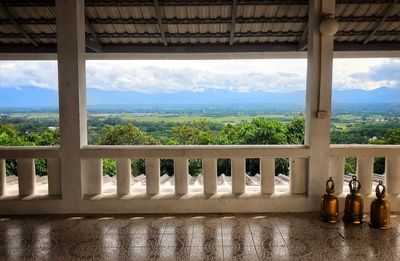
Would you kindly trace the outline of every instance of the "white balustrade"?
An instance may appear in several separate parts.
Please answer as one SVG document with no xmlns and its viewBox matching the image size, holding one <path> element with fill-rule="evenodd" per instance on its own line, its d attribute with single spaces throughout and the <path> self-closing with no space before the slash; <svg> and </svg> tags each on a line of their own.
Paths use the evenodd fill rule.
<svg viewBox="0 0 400 261">
<path fill-rule="evenodd" d="M 235 157 L 231 159 L 231 165 L 232 185 L 232 193 L 236 194 L 240 194 L 245 192 L 246 182 L 246 174 L 245 169 L 246 171 L 245 164 L 245 158 L 239 157 Z"/>
<path fill-rule="evenodd" d="M 159 193 L 160 189 L 160 160 L 156 158 L 149 158 L 145 159 L 146 180 L 146 191 L 148 195 L 154 195 Z"/>
<path fill-rule="evenodd" d="M 49 195 L 60 195 L 62 194 L 61 183 L 61 166 L 60 159 L 56 158 L 49 158 L 51 159 L 47 159 L 48 179 L 48 189 Z"/>
<path fill-rule="evenodd" d="M 260 161 L 260 165 L 261 185 L 261 193 L 266 194 L 270 194 L 274 193 L 275 172 L 275 159 L 273 158 L 261 158 Z"/>
<path fill-rule="evenodd" d="M 35 171 L 35 163 L 33 159 L 19 159 L 18 158 L 17 163 L 18 182 L 19 194 L 22 196 L 27 196 L 35 193 L 36 182 Z"/>
<path fill-rule="evenodd" d="M 116 169 L 117 175 L 116 173 L 117 181 L 117 194 L 120 195 L 125 195 L 130 193 L 131 175 L 131 160 L 128 158 L 117 158 L 116 161 Z"/>
<path fill-rule="evenodd" d="M 357 159 L 357 175 L 359 180 L 362 185 L 361 188 L 361 193 L 365 194 L 369 194 L 372 192 L 373 178 L 374 161 L 374 157 L 370 156 L 359 156 Z"/>
<path fill-rule="evenodd" d="M 213 194 L 217 193 L 217 159 L 215 158 L 206 158 L 202 159 L 203 176 L 204 184 L 204 193 L 207 194 Z"/>
<path fill-rule="evenodd" d="M 345 158 L 340 156 L 336 156 L 338 157 L 330 157 L 329 166 L 329 175 L 333 180 L 335 184 L 335 193 L 340 195 L 343 191 L 344 180 L 344 176 Z"/>
<path fill-rule="evenodd" d="M 6 194 L 6 163 L 4 159 L 0 159 L 0 196 Z"/>
<path fill-rule="evenodd" d="M 175 211 L 185 213 L 185 210 L 207 212 L 221 212 L 226 211 L 251 212 L 252 206 L 259 206 L 264 211 L 303 211 L 316 210 L 308 203 L 309 197 L 305 197 L 310 180 L 308 175 L 309 151 L 305 146 L 266 146 L 125 146 L 89 146 L 81 149 L 82 170 L 81 175 L 81 195 L 93 196 L 74 199 L 69 206 L 81 206 L 75 211 L 89 213 L 96 212 L 98 207 L 106 212 L 110 207 L 116 214 L 120 208 L 123 212 L 133 211 L 146 212 L 145 205 L 149 204 L 151 209 L 148 213 L 156 212 L 171 213 Z M 372 193 L 374 157 L 386 157 L 386 184 L 388 194 L 400 194 L 400 146 L 332 145 L 330 150 L 329 171 L 335 182 L 336 193 L 342 198 L 345 157 L 357 157 L 357 173 L 362 186 L 362 193 L 368 194 Z M 17 169 L 19 181 L 19 193 L 23 196 L 34 195 L 23 199 L 28 200 L 35 197 L 35 170 L 34 159 L 47 159 L 49 195 L 61 197 L 52 197 L 47 201 L 64 199 L 62 182 L 71 182 L 61 175 L 60 168 L 61 162 L 58 148 L 31 148 L 0 148 L 1 155 L 0 166 L 0 205 L 8 201 L 9 195 L 5 194 L 6 178 L 5 168 L 6 160 L 17 159 Z M 144 190 L 131 192 L 131 158 L 145 159 L 146 194 L 155 196 L 150 199 L 143 196 Z M 103 159 L 116 158 L 117 180 L 116 193 L 103 193 Z M 217 159 L 229 159 L 231 163 L 232 192 L 224 191 L 218 192 Z M 290 158 L 290 173 L 288 191 L 281 187 L 275 190 L 275 158 Z M 175 192 L 160 186 L 160 159 L 174 159 Z M 260 162 L 260 176 L 259 193 L 255 193 L 254 184 L 246 188 L 246 159 L 258 158 Z M 202 159 L 203 191 L 199 191 L 197 187 L 189 187 L 188 159 Z M 98 203 L 97 199 L 112 199 L 112 204 Z M 195 200 L 200 202 L 198 211 L 188 200 Z M 46 209 L 47 203 L 42 204 L 34 209 Z M 33 207 L 40 200 L 32 201 Z M 400 210 L 396 204 L 394 204 L 394 209 Z M 12 202 L 19 202 L 14 197 Z"/>
<path fill-rule="evenodd" d="M 174 165 L 175 185 L 175 193 L 178 194 L 187 194 L 188 192 L 188 159 L 186 158 L 174 158 Z"/>
<path fill-rule="evenodd" d="M 289 176 L 290 180 L 290 192 L 293 194 L 303 194 L 307 192 L 307 171 L 306 167 L 307 167 L 305 159 L 291 158 L 290 159 L 290 172 Z"/>
<path fill-rule="evenodd" d="M 84 195 L 95 195 L 100 194 L 102 193 L 103 177 L 103 168 L 102 159 L 98 159 L 90 158 L 91 159 L 86 159 L 82 161 L 82 191 Z"/>
<path fill-rule="evenodd" d="M 400 194 L 400 157 L 398 156 L 391 156 L 386 158 L 386 182 L 387 192 L 389 193 L 396 194 Z"/>
<path fill-rule="evenodd" d="M 344 157 L 357 157 L 357 172 L 358 178 L 361 184 L 361 192 L 364 194 L 370 194 L 372 191 L 374 171 L 374 161 L 375 157 L 386 157 L 386 174 L 385 181 L 388 193 L 393 194 L 400 194 L 400 146 L 396 145 L 331 145 L 331 155 L 330 174 L 334 179 L 337 178 L 341 179 L 344 175 Z M 338 184 L 337 188 L 339 189 L 343 187 Z"/>
<path fill-rule="evenodd" d="M 293 194 L 305 194 L 307 190 L 307 160 L 309 151 L 305 146 L 297 145 L 280 146 L 272 145 L 261 145 L 205 146 L 201 145 L 197 146 L 154 146 L 87 146 L 82 151 L 82 155 L 85 161 L 94 159 L 113 158 L 117 158 L 117 184 L 121 184 L 124 188 L 117 186 L 117 194 L 129 194 L 128 180 L 129 166 L 127 159 L 133 156 L 145 159 L 146 175 L 146 193 L 149 195 L 155 195 L 160 193 L 160 159 L 165 159 L 172 158 L 174 161 L 174 171 L 175 193 L 180 195 L 189 193 L 188 166 L 188 158 L 197 158 L 202 160 L 203 180 L 203 190 L 204 194 L 213 194 L 217 193 L 217 159 L 231 159 L 231 170 L 232 194 L 241 194 L 246 192 L 246 159 L 251 158 L 260 158 L 260 172 L 261 178 L 260 191 L 264 194 L 272 194 L 275 190 L 275 159 L 278 157 L 291 156 L 291 172 L 290 189 Z M 83 176 L 90 177 L 91 173 L 82 173 Z M 84 188 L 85 194 L 87 193 L 87 188 Z M 96 173 L 100 173 L 97 169 Z M 88 184 L 85 180 L 84 184 Z"/>
</svg>

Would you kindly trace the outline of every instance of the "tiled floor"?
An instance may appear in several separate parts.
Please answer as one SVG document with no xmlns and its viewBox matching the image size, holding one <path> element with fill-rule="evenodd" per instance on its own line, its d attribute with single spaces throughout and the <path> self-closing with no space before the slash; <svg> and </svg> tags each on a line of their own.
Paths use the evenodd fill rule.
<svg viewBox="0 0 400 261">
<path fill-rule="evenodd" d="M 372 229 L 366 224 L 359 226 L 349 226 L 342 223 L 334 224 L 326 224 L 319 221 L 317 213 L 300 214 L 237 215 L 233 216 L 219 215 L 195 216 L 111 216 L 107 217 L 95 216 L 91 217 L 51 216 L 25 217 L 0 217 L 0 260 L 199 260 L 400 260 L 400 217 L 392 215 L 393 228 L 385 231 Z"/>
</svg>

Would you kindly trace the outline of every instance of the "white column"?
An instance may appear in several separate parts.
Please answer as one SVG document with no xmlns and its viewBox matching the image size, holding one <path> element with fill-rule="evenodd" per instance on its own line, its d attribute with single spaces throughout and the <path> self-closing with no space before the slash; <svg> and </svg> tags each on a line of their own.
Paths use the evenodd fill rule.
<svg viewBox="0 0 400 261">
<path fill-rule="evenodd" d="M 310 146 L 310 152 L 308 176 L 308 194 L 310 201 L 310 210 L 318 210 L 320 206 L 320 197 L 325 191 L 325 183 L 328 177 L 329 165 L 330 130 L 331 114 L 332 80 L 333 46 L 333 36 L 322 35 L 319 30 L 321 18 L 322 14 L 335 14 L 335 0 L 310 0 L 309 3 L 308 44 L 306 105 L 305 128 L 305 145 Z"/>
<path fill-rule="evenodd" d="M 149 159 L 145 159 L 145 163 L 146 181 L 146 193 L 149 195 L 154 195 L 159 193 L 160 187 L 160 159 L 154 158 L 147 158 Z"/>
<path fill-rule="evenodd" d="M 103 177 L 103 160 L 101 159 L 92 158 L 88 159 L 82 160 L 82 184 L 83 194 L 86 195 L 97 195 L 102 193 Z"/>
<path fill-rule="evenodd" d="M 245 164 L 245 158 L 240 157 L 236 157 L 231 159 L 231 165 L 232 185 L 232 193 L 236 194 L 240 194 L 245 192 L 246 181 Z"/>
<path fill-rule="evenodd" d="M 174 158 L 174 165 L 175 185 L 175 193 L 178 194 L 184 194 L 188 193 L 188 159 L 186 158 Z"/>
<path fill-rule="evenodd" d="M 386 182 L 387 192 L 393 194 L 400 194 L 400 157 L 386 157 Z"/>
<path fill-rule="evenodd" d="M 361 185 L 361 193 L 366 194 L 370 194 L 372 190 L 373 174 L 374 161 L 374 157 L 368 156 L 361 156 L 357 158 L 357 173 L 358 179 Z"/>
<path fill-rule="evenodd" d="M 36 182 L 35 171 L 35 163 L 33 159 L 17 159 L 17 168 L 18 180 L 19 194 L 23 196 L 25 196 L 30 195 L 35 193 Z"/>
<path fill-rule="evenodd" d="M 204 192 L 206 194 L 213 194 L 217 192 L 217 159 L 215 158 L 203 158 L 202 161 L 203 174 Z"/>
<path fill-rule="evenodd" d="M 261 193 L 267 194 L 271 194 L 274 193 L 275 172 L 275 159 L 273 158 L 261 158 L 260 161 L 260 165 L 261 185 Z"/>
<path fill-rule="evenodd" d="M 62 191 L 61 190 L 61 173 L 60 169 L 61 165 L 60 166 L 60 161 L 57 157 L 56 159 L 47 159 L 48 179 L 48 187 L 49 195 L 61 195 Z"/>
<path fill-rule="evenodd" d="M 60 146 L 61 164 L 62 198 L 68 201 L 72 213 L 78 202 L 82 197 L 81 168 L 80 150 L 82 146 L 87 144 L 86 90 L 85 67 L 85 27 L 84 0 L 56 0 L 57 44 L 58 74 L 59 102 L 60 128 Z"/>
<path fill-rule="evenodd" d="M 345 158 L 343 157 L 333 157 L 329 159 L 329 176 L 333 179 L 335 186 L 335 194 L 340 194 L 343 192 L 344 180 L 344 174 Z"/>
<path fill-rule="evenodd" d="M 290 192 L 294 194 L 303 194 L 307 192 L 307 179 L 306 172 L 307 170 L 306 159 L 290 159 L 290 172 L 289 176 L 290 180 Z"/>
<path fill-rule="evenodd" d="M 130 193 L 131 181 L 131 160 L 128 158 L 118 158 L 116 159 L 117 173 L 116 172 L 117 180 L 117 194 L 120 195 L 125 195 Z"/>
<path fill-rule="evenodd" d="M 6 192 L 6 161 L 4 159 L 0 159 L 0 195 L 4 195 Z"/>
</svg>

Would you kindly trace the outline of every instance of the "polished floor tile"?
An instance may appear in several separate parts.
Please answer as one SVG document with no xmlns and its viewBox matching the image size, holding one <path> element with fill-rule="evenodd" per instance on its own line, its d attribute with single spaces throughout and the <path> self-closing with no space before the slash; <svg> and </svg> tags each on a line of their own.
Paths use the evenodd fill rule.
<svg viewBox="0 0 400 261">
<path fill-rule="evenodd" d="M 0 260 L 201 260 L 400 260 L 400 217 L 395 213 L 392 217 L 392 228 L 384 231 L 370 228 L 367 223 L 360 226 L 345 225 L 341 222 L 333 225 L 319 222 L 317 213 L 299 214 L 233 215 L 146 216 L 117 215 L 113 216 L 30 216 L 0 217 Z"/>
</svg>

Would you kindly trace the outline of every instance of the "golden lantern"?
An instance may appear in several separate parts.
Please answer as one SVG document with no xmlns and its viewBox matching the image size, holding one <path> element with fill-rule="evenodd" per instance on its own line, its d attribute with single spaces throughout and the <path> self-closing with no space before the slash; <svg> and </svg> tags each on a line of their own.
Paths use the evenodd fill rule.
<svg viewBox="0 0 400 261">
<path fill-rule="evenodd" d="M 344 212 L 343 221 L 347 223 L 357 224 L 361 224 L 364 222 L 363 215 L 363 201 L 362 197 L 360 193 L 361 185 L 356 176 L 353 176 L 349 183 L 350 192 L 347 196 L 345 200 L 345 207 Z"/>
<path fill-rule="evenodd" d="M 382 181 L 379 181 L 379 183 L 376 188 L 376 194 L 377 198 L 372 201 L 371 204 L 370 217 L 370 221 L 369 225 L 374 228 L 382 229 L 386 229 L 390 228 L 390 222 L 391 224 L 390 217 L 391 209 L 389 201 L 385 199 L 384 200 L 385 196 L 386 189 Z"/>
<path fill-rule="evenodd" d="M 321 214 L 320 219 L 325 222 L 334 223 L 335 223 L 339 220 L 338 215 L 339 207 L 339 203 L 337 198 L 334 194 L 335 190 L 334 187 L 334 183 L 331 176 L 329 178 L 326 183 L 326 194 L 321 197 Z"/>
</svg>

